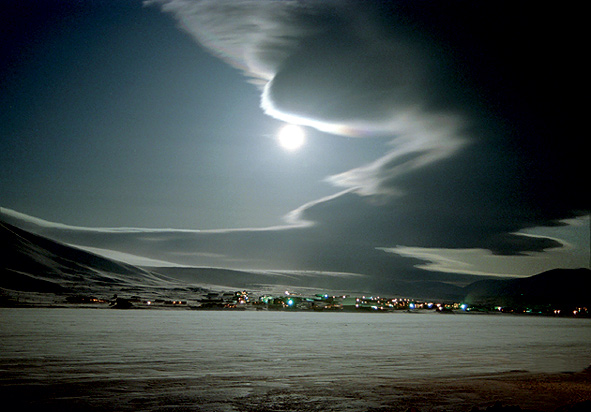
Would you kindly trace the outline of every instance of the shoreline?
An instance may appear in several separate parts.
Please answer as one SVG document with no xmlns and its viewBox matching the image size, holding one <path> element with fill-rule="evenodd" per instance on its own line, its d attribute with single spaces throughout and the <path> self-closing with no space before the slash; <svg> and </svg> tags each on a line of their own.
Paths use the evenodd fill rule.
<svg viewBox="0 0 591 412">
<path fill-rule="evenodd" d="M 416 315 L 425 314 L 434 314 L 442 316 L 505 316 L 528 317 L 554 318 L 567 319 L 591 319 L 591 316 L 583 315 L 575 316 L 535 313 L 521 313 L 492 311 L 486 312 L 466 311 L 456 310 L 458 311 L 439 312 L 429 309 L 423 309 L 405 310 L 401 309 L 378 311 L 358 310 L 336 309 L 316 310 L 310 309 L 274 309 L 251 307 L 225 308 L 206 308 L 187 304 L 179 305 L 163 305 L 159 304 L 145 305 L 134 305 L 130 307 L 118 307 L 104 303 L 95 304 L 89 303 L 84 303 L 80 304 L 74 303 L 25 302 L 16 304 L 0 304 L 0 309 L 83 309 L 129 311 L 150 311 L 154 310 L 169 311 L 219 312 L 235 313 L 252 312 L 291 313 L 335 313 L 384 315 L 401 314 L 412 314 Z"/>
<path fill-rule="evenodd" d="M 196 297 L 194 293 L 185 292 L 172 294 L 152 291 L 141 291 L 128 292 L 120 296 L 112 291 L 92 294 L 88 292 L 73 294 L 53 294 L 30 292 L 8 293 L 0 287 L 0 308 L 82 308 L 131 310 L 144 309 L 242 312 L 248 311 L 348 313 L 411 313 L 415 314 L 434 313 L 445 315 L 521 315 L 539 317 L 578 318 L 591 318 L 591 314 L 586 307 L 577 307 L 573 310 L 560 309 L 548 310 L 521 310 L 497 307 L 493 308 L 474 307 L 458 302 L 428 302 L 411 298 L 393 298 L 342 296 L 304 296 L 292 294 L 277 297 L 261 296 L 250 301 L 246 291 L 220 294 L 216 291 L 216 299 L 210 298 L 210 292 L 204 297 Z"/>
<path fill-rule="evenodd" d="M 229 308 L 218 308 L 202 307 L 189 304 L 167 304 L 153 303 L 149 305 L 141 305 L 137 304 L 126 307 L 118 307 L 107 302 L 99 303 L 75 303 L 57 302 L 28 301 L 24 302 L 12 302 L 8 304 L 0 301 L 0 309 L 88 309 L 142 310 L 190 311 L 207 312 L 262 312 L 311 313 L 349 313 L 372 314 L 435 314 L 443 316 L 455 315 L 464 316 L 509 316 L 538 317 L 568 319 L 591 319 L 591 316 L 584 315 L 572 316 L 541 313 L 482 311 L 469 311 L 457 310 L 441 312 L 431 309 L 396 309 L 375 311 L 358 309 L 323 309 L 271 308 L 253 306 Z"/>
</svg>

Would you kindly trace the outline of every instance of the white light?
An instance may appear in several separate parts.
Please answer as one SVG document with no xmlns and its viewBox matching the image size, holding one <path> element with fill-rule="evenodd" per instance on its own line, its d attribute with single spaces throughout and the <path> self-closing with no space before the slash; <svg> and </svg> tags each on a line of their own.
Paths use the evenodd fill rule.
<svg viewBox="0 0 591 412">
<path fill-rule="evenodd" d="M 304 129 L 297 125 L 289 124 L 284 126 L 279 130 L 278 135 L 278 140 L 281 146 L 285 149 L 291 151 L 297 150 L 299 148 L 305 143 L 305 136 Z"/>
</svg>

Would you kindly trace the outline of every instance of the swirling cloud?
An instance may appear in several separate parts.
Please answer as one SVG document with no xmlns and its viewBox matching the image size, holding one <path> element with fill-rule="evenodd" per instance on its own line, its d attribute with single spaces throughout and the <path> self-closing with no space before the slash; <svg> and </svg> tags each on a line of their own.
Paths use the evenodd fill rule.
<svg viewBox="0 0 591 412">
<path fill-rule="evenodd" d="M 241 256 L 264 260 L 272 255 L 275 260 L 324 269 L 331 267 L 384 274 L 392 271 L 394 258 L 383 251 L 402 245 L 423 248 L 454 248 L 490 250 L 496 254 L 513 255 L 558 247 L 560 243 L 550 238 L 516 235 L 523 228 L 556 224 L 558 220 L 589 213 L 589 203 L 582 194 L 584 183 L 584 155 L 563 137 L 573 137 L 581 118 L 572 116 L 562 103 L 580 79 L 579 73 L 565 65 L 566 57 L 557 45 L 573 40 L 570 31 L 555 32 L 545 22 L 568 17 L 564 12 L 507 3 L 419 2 L 294 1 L 152 0 L 175 18 L 204 47 L 241 71 L 261 90 L 261 108 L 275 118 L 314 127 L 325 132 L 358 137 L 389 137 L 391 148 L 373 162 L 326 178 L 343 192 L 305 204 L 288 215 L 288 223 L 298 228 L 231 234 L 232 246 L 243 240 L 269 248 L 269 255 L 253 249 Z M 220 246 L 210 252 L 226 255 L 227 250 Z M 281 241 L 268 242 L 271 234 Z M 283 242 L 291 247 L 280 250 Z"/>
</svg>

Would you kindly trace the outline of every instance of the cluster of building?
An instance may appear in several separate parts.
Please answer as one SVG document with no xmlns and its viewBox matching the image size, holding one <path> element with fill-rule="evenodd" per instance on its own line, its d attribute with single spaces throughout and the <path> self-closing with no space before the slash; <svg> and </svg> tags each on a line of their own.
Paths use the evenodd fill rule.
<svg viewBox="0 0 591 412">
<path fill-rule="evenodd" d="M 326 294 L 303 295 L 289 292 L 279 295 L 263 295 L 256 299 L 252 299 L 246 290 L 241 292 L 209 293 L 199 300 L 199 309 L 245 309 L 268 310 L 288 310 L 341 311 L 357 311 L 380 312 L 399 310 L 407 310 L 430 309 L 441 312 L 451 311 L 455 309 L 467 309 L 460 304 L 454 303 L 448 304 L 416 301 L 406 298 L 388 298 L 376 296 L 362 296 L 358 297 L 347 295 L 337 296 Z"/>
<path fill-rule="evenodd" d="M 108 303 L 110 307 L 127 309 L 133 307 L 184 307 L 192 309 L 209 310 L 271 310 L 294 311 L 356 311 L 360 312 L 431 311 L 442 313 L 469 312 L 532 314 L 567 317 L 589 317 L 591 314 L 588 308 L 580 305 L 557 305 L 547 304 L 543 305 L 517 306 L 471 305 L 460 302 L 440 302 L 424 301 L 406 298 L 397 298 L 374 296 L 355 296 L 345 295 L 337 296 L 326 294 L 303 295 L 288 292 L 278 295 L 263 295 L 254 299 L 246 290 L 230 292 L 211 292 L 197 299 L 196 302 L 184 300 L 146 299 L 136 296 L 122 298 L 115 295 L 110 300 L 97 298 L 92 296 L 78 295 L 66 297 L 66 303 L 101 304 Z"/>
<path fill-rule="evenodd" d="M 337 296 L 326 294 L 303 295 L 289 292 L 279 295 L 263 295 L 255 299 L 251 298 L 246 290 L 241 292 L 215 293 L 210 293 L 200 300 L 199 309 L 243 309 L 269 310 L 302 311 L 310 310 L 315 311 L 350 311 L 373 312 L 414 311 L 432 311 L 440 313 L 469 312 L 489 312 L 539 314 L 559 316 L 589 317 L 589 311 L 587 307 L 554 307 L 550 304 L 543 307 L 525 307 L 521 308 L 496 306 L 490 307 L 471 305 L 461 302 L 444 302 L 424 301 L 405 298 L 395 298 L 375 296 L 353 296 L 347 295 Z"/>
<path fill-rule="evenodd" d="M 251 303 L 250 297 L 247 291 L 243 290 L 244 291 L 228 292 L 218 293 L 212 292 L 208 293 L 202 298 L 198 300 L 199 304 L 198 309 L 246 309 L 246 305 Z"/>
<path fill-rule="evenodd" d="M 408 299 L 396 298 L 395 299 L 369 296 L 354 297 L 348 295 L 338 296 L 334 296 L 326 294 L 316 294 L 311 296 L 307 296 L 285 292 L 285 294 L 280 296 L 272 296 L 264 295 L 259 298 L 259 303 L 272 310 L 333 310 L 386 311 L 398 309 L 411 309 L 412 302 Z"/>
</svg>

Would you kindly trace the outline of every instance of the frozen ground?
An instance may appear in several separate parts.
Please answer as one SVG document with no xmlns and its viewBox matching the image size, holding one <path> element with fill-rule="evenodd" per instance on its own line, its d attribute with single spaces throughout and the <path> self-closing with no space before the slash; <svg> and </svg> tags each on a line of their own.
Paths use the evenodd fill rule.
<svg viewBox="0 0 591 412">
<path fill-rule="evenodd" d="M 568 319 L 483 315 L 394 314 L 170 311 L 151 310 L 123 311 L 92 309 L 21 309 L 0 309 L 0 344 L 1 396 L 31 410 L 252 411 L 405 411 L 411 404 L 423 411 L 469 411 L 473 405 L 486 406 L 498 401 L 544 411 L 554 411 L 557 406 L 591 398 L 591 385 L 588 373 L 578 373 L 591 363 L 591 324 L 588 319 Z"/>
</svg>

